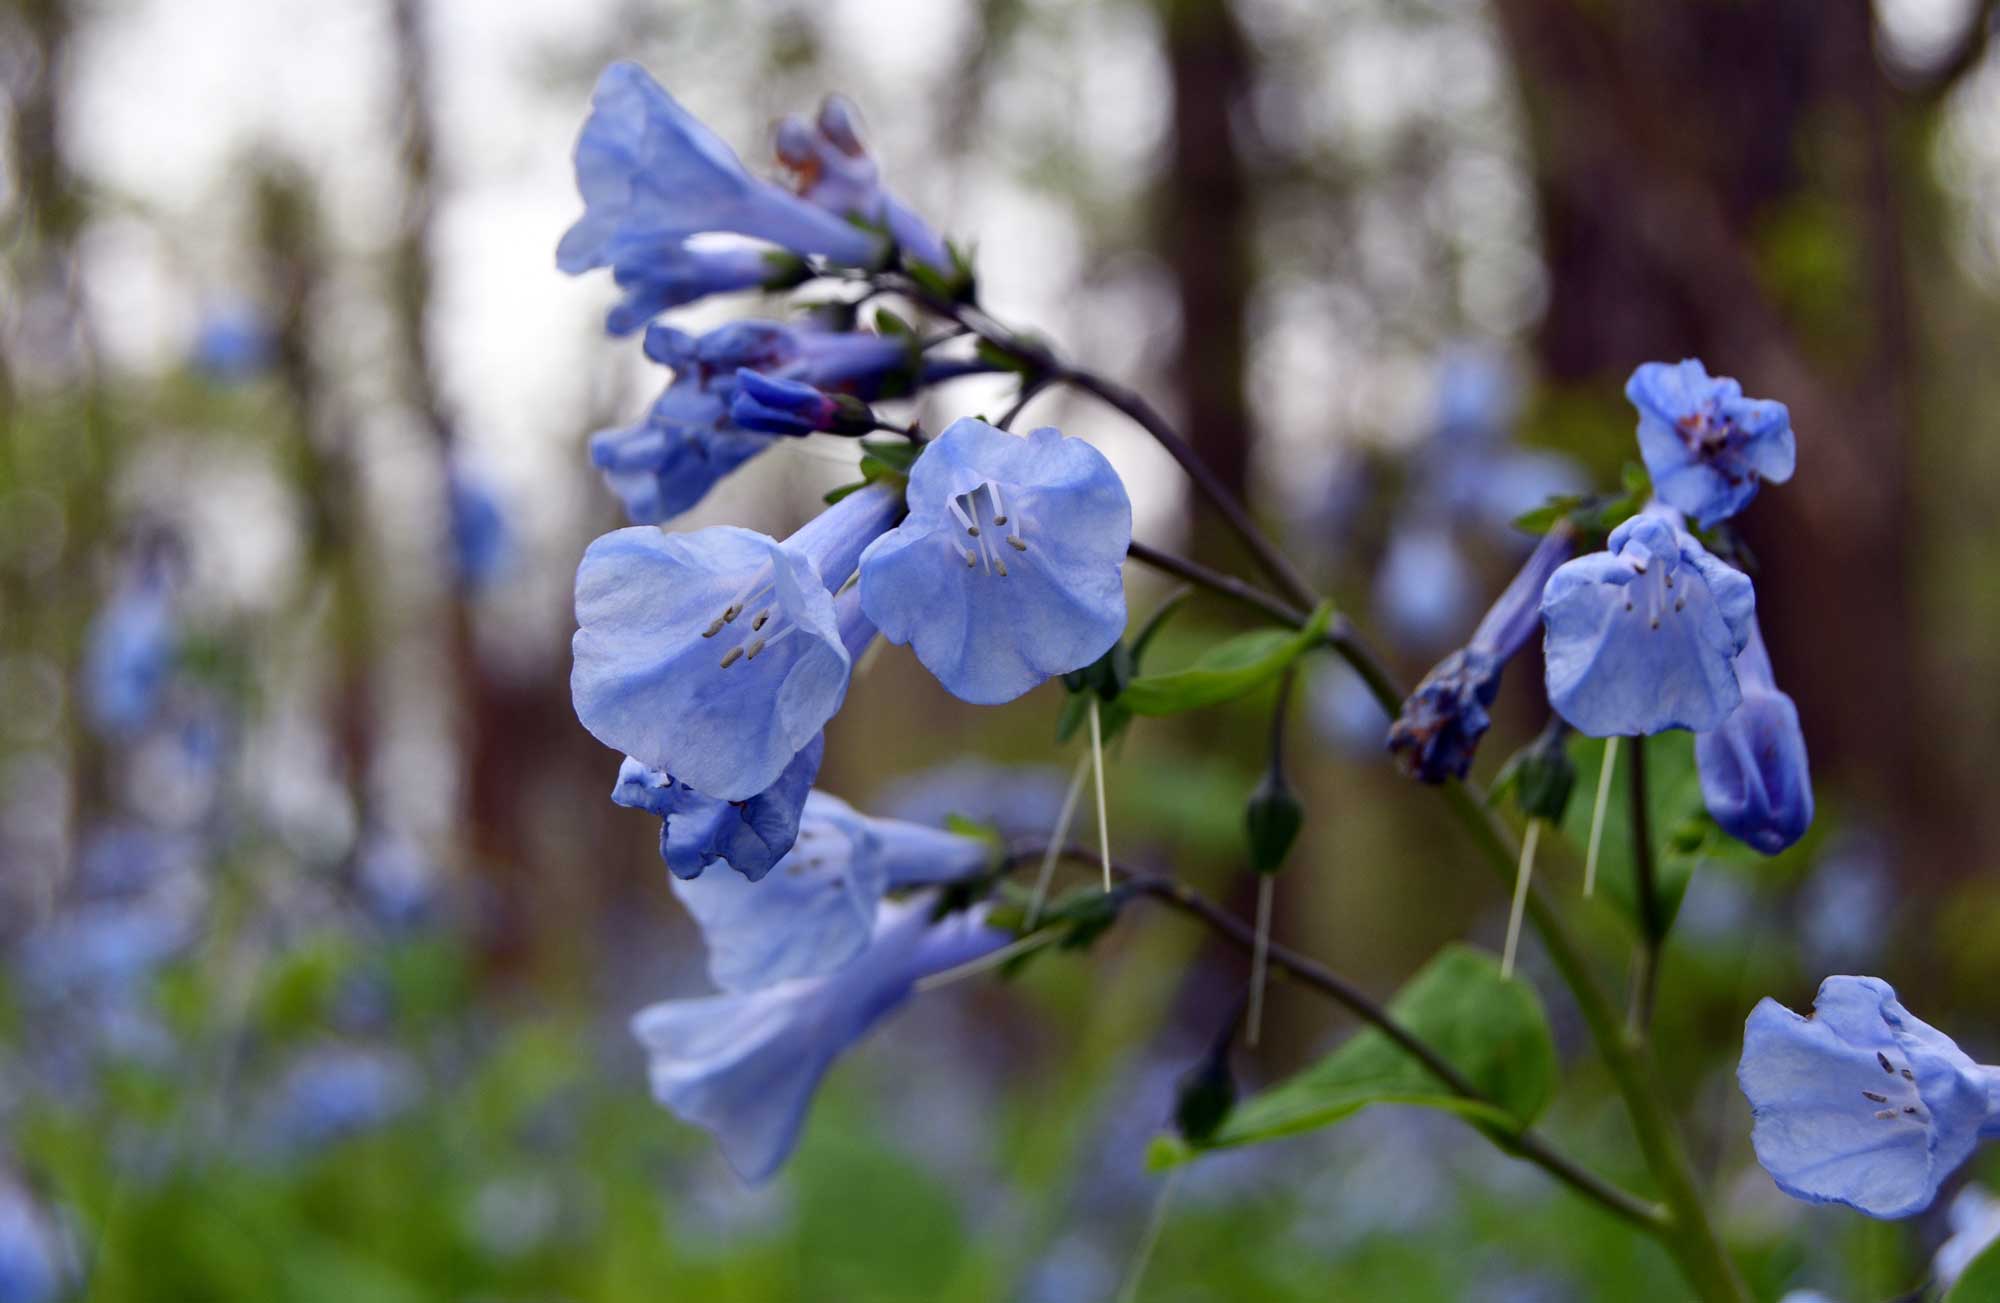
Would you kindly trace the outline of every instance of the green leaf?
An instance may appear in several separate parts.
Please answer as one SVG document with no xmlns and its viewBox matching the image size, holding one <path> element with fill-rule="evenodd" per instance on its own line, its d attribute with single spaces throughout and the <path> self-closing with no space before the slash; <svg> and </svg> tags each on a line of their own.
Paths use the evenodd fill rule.
<svg viewBox="0 0 2000 1303">
<path fill-rule="evenodd" d="M 1298 631 L 1258 630 L 1239 635 L 1209 649 L 1191 665 L 1181 670 L 1133 679 L 1120 696 L 1118 702 L 1136 714 L 1157 716 L 1175 714 L 1236 699 L 1276 677 L 1297 658 L 1322 641 L 1333 614 L 1331 603 L 1322 603 L 1306 626 Z"/>
<path fill-rule="evenodd" d="M 1944 1299 L 1944 1303 L 2000 1303 L 2000 1240 L 1975 1257 Z"/>
<path fill-rule="evenodd" d="M 1374 1028 L 1362 1031 L 1314 1065 L 1239 1104 L 1201 1149 L 1260 1143 L 1338 1123 L 1372 1104 L 1401 1103 L 1447 1110 L 1502 1135 L 1516 1134 L 1534 1121 L 1552 1096 L 1557 1078 L 1555 1047 L 1539 997 L 1521 980 L 1501 977 L 1493 955 L 1460 944 L 1444 948 L 1396 997 L 1389 1008 L 1398 1021 L 1430 1045 L 1488 1097 L 1477 1101 L 1457 1096 L 1418 1062 Z M 1147 1160 L 1162 1167 L 1193 1156 L 1195 1147 L 1156 1144 Z"/>
</svg>

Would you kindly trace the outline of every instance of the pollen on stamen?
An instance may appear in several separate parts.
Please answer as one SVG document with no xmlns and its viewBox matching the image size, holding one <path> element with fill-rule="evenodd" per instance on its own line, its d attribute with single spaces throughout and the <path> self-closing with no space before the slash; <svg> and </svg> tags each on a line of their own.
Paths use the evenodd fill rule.
<svg viewBox="0 0 2000 1303">
<path fill-rule="evenodd" d="M 1898 1116 L 1894 1110 L 1885 1110 L 1878 1110 L 1874 1115 L 1877 1120 L 1893 1120 Z"/>
<path fill-rule="evenodd" d="M 980 530 L 976 525 L 966 526 L 966 532 L 968 536 L 977 538 L 980 534 Z"/>
<path fill-rule="evenodd" d="M 996 557 L 993 563 L 996 574 L 1000 577 L 1007 577 L 1008 573 L 1004 560 Z"/>
<path fill-rule="evenodd" d="M 719 663 L 721 668 L 727 669 L 743 656 L 743 647 L 737 646 L 726 653 Z"/>
<path fill-rule="evenodd" d="M 759 638 L 749 644 L 746 654 L 746 660 L 755 658 L 767 644 L 766 639 Z"/>
<path fill-rule="evenodd" d="M 711 638 L 717 635 L 724 626 L 725 621 L 718 616 L 702 634 L 702 638 Z"/>
<path fill-rule="evenodd" d="M 1029 549 L 1025 540 L 1017 536 L 1010 536 L 1006 541 L 1018 551 L 1023 552 Z"/>
<path fill-rule="evenodd" d="M 738 604 L 732 604 L 724 610 L 721 618 L 724 623 L 732 623 L 742 612 L 742 606 Z"/>
</svg>

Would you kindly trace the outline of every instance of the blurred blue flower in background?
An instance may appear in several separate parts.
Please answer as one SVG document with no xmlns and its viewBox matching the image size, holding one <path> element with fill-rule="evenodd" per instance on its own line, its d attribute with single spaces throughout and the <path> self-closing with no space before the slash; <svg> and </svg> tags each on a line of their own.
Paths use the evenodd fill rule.
<svg viewBox="0 0 2000 1303">
<path fill-rule="evenodd" d="M 1759 1162 L 1788 1195 L 1815 1203 L 1840 1202 L 1878 1219 L 1907 1217 L 1929 1207 L 1941 1183 L 1969 1157 L 1981 1138 L 2000 1133 L 1993 1109 L 2000 1070 L 1979 1066 L 1946 1036 L 1908 1013 L 1887 983 L 1872 977 L 1834 976 L 1821 984 L 1811 1017 L 1801 1017 L 1766 997 L 1747 1020 L 1738 1079 L 1753 1111 L 1753 1145 Z"/>
<path fill-rule="evenodd" d="M 138 564 L 121 582 L 91 623 L 83 664 L 84 697 L 93 725 L 109 738 L 125 738 L 140 731 L 154 720 L 177 644 L 170 580 L 162 563 L 149 559 Z"/>
<path fill-rule="evenodd" d="M 1786 405 L 1775 401 L 1747 399 L 1736 379 L 1709 376 L 1700 360 L 1688 359 L 1677 364 L 1647 363 L 1637 367 L 1626 385 L 1626 395 L 1639 411 L 1638 441 L 1644 461 L 1660 500 L 1692 517 L 1704 528 L 1737 513 L 1755 496 L 1761 481 L 1786 482 L 1795 470 L 1796 445 Z"/>
<path fill-rule="evenodd" d="M 728 994 L 668 1001 L 643 1010 L 633 1018 L 632 1030 L 648 1054 L 653 1093 L 659 1102 L 687 1121 L 712 1131 L 731 1165 L 748 1182 L 770 1177 L 794 1148 L 817 1085 L 837 1057 L 908 998 L 916 981 L 974 960 L 1008 943 L 1008 934 L 986 927 L 979 909 L 932 922 L 937 901 L 927 893 L 880 906 L 868 947 L 848 965 L 826 976 L 788 982 L 746 994 Z"/>
<path fill-rule="evenodd" d="M 1946 1215 L 1952 1234 L 1938 1249 L 1933 1259 L 1933 1278 L 1941 1292 L 1950 1290 L 1978 1256 L 2000 1238 L 2000 1199 L 1979 1185 L 1967 1184 L 1952 1200 Z"/>
<path fill-rule="evenodd" d="M 1407 699 L 1387 735 L 1387 745 L 1407 775 L 1432 784 L 1467 775 L 1477 747 L 1490 725 L 1488 710 L 1498 691 L 1501 671 L 1540 625 L 1542 593 L 1551 575 L 1575 550 L 1575 532 L 1564 523 L 1544 536 L 1528 560 L 1479 623 L 1467 644 L 1431 669 Z"/>
<path fill-rule="evenodd" d="M 373 918 L 393 928 L 406 928 L 429 920 L 434 913 L 443 892 L 442 876 L 436 862 L 415 839 L 398 829 L 373 829 L 364 837 L 354 860 L 354 881 L 362 904 Z"/>
<path fill-rule="evenodd" d="M 690 236 L 721 232 L 766 240 L 796 253 L 821 255 L 841 264 L 865 265 L 879 256 L 881 240 L 771 182 L 752 176 L 733 152 L 634 63 L 622 62 L 606 67 L 593 93 L 592 108 L 574 150 L 576 181 L 586 212 L 563 236 L 556 255 L 559 268 L 572 275 L 607 266 L 624 286 L 646 286 L 666 278 L 660 263 L 682 256 L 677 247 Z"/>
<path fill-rule="evenodd" d="M 1378 758 L 1391 718 L 1360 676 L 1345 663 L 1330 658 L 1308 674 L 1306 685 L 1306 714 L 1316 733 L 1324 742 L 1355 758 Z"/>
<path fill-rule="evenodd" d="M 75 1275 L 73 1255 L 57 1224 L 21 1183 L 12 1177 L 0 1172 L 0 1303 L 50 1303 L 67 1293 Z"/>
<path fill-rule="evenodd" d="M 1005 839 L 1048 835 L 1058 819 L 1066 790 L 1066 778 L 1060 770 L 1046 765 L 1003 765 L 970 754 L 893 780 L 880 791 L 871 805 L 890 818 L 942 828 L 954 817 L 994 829 Z"/>
<path fill-rule="evenodd" d="M 476 592 L 487 587 L 513 563 L 516 542 L 506 512 L 486 479 L 456 458 L 448 471 L 447 493 L 451 554 L 455 575 L 467 590 Z"/>
<path fill-rule="evenodd" d="M 723 991 L 748 992 L 791 979 L 822 976 L 844 967 L 867 946 L 881 901 L 889 891 L 962 879 L 984 867 L 990 851 L 984 842 L 920 825 L 867 817 L 826 792 L 813 791 L 806 802 L 795 845 L 762 880 L 753 882 L 738 874 L 718 873 L 674 881 L 674 890 L 702 930 L 712 982 Z"/>
<path fill-rule="evenodd" d="M 21 942 L 15 960 L 23 981 L 30 990 L 47 999 L 115 996 L 175 956 L 198 936 L 198 900 L 180 892 L 166 892 L 120 901 L 86 905 L 59 916 L 30 932 Z"/>
<path fill-rule="evenodd" d="M 882 187 L 879 168 L 861 140 L 854 108 L 843 96 L 831 95 L 824 99 L 817 115 L 811 122 L 796 114 L 781 120 L 774 137 L 777 159 L 792 172 L 801 197 L 829 211 L 885 229 L 903 254 L 941 270 L 949 270 L 952 260 L 943 242 L 925 221 Z"/>
<path fill-rule="evenodd" d="M 1606 551 L 1570 560 L 1553 573 L 1544 593 L 1546 687 L 1551 705 L 1578 731 L 1593 737 L 1652 734 L 1672 727 L 1700 731 L 1719 727 L 1743 700 L 1733 663 L 1748 639 L 1756 598 L 1749 578 L 1708 553 L 1689 533 L 1655 507 L 1620 524 L 1609 536 Z"/>
<path fill-rule="evenodd" d="M 1749 620 L 1749 636 L 1734 663 L 1743 701 L 1717 729 L 1697 734 L 1695 744 L 1702 794 L 1709 813 L 1726 832 L 1763 854 L 1774 855 L 1800 840 L 1814 819 L 1814 801 L 1805 743 L 1796 708 L 1790 697 L 1776 688 L 1770 661 L 1755 615 Z"/>
<path fill-rule="evenodd" d="M 923 665 L 955 696 L 976 704 L 1006 703 L 1054 676 L 1090 665 L 1116 642 L 1127 621 L 1122 569 L 1132 530 L 1131 504 L 1116 471 L 1094 446 L 1049 427 L 1018 437 L 975 418 L 957 420 L 925 448 L 909 475 L 907 519 L 869 548 L 862 558 L 860 588 L 864 610 L 891 643 L 910 645 Z"/>
<path fill-rule="evenodd" d="M 272 1139 L 281 1149 L 313 1149 L 351 1137 L 386 1124 L 414 1104 L 422 1093 L 421 1076 L 414 1064 L 394 1051 L 365 1046 L 330 1043 L 307 1050 L 287 1070 L 278 1085 L 268 1119 Z"/>
<path fill-rule="evenodd" d="M 1443 520 L 1399 524 L 1389 539 L 1372 587 L 1376 608 L 1392 636 L 1405 645 L 1430 648 L 1446 645 L 1464 628 L 1475 602 L 1475 579 Z"/>
<path fill-rule="evenodd" d="M 213 306 L 203 314 L 197 327 L 190 358 L 194 368 L 215 381 L 227 384 L 242 383 L 257 377 L 271 365 L 275 352 L 274 340 L 262 314 L 247 302 L 231 302 Z"/>
<path fill-rule="evenodd" d="M 692 879 L 719 860 L 750 881 L 759 881 L 792 846 L 799 833 L 801 814 L 824 757 L 824 736 L 822 732 L 798 752 L 769 787 L 746 799 L 731 801 L 706 796 L 668 774 L 627 756 L 621 766 L 611 799 L 620 806 L 644 810 L 661 818 L 660 855 L 677 878 Z"/>
<path fill-rule="evenodd" d="M 1881 957 L 1892 934 L 1901 895 L 1892 879 L 1887 843 L 1879 834 L 1865 829 L 1844 831 L 1816 856 L 1812 873 L 1801 888 L 1798 901 L 1798 929 L 1809 972 L 1824 972 L 1865 967 Z"/>
<path fill-rule="evenodd" d="M 901 507 L 893 488 L 878 484 L 849 495 L 781 542 L 747 529 L 723 525 L 675 536 L 644 527 L 616 531 L 592 542 L 577 572 L 572 695 L 578 718 L 601 742 L 712 797 L 744 801 L 770 788 L 838 710 L 846 694 L 853 656 L 873 635 L 851 590 L 837 604 L 832 592 L 853 572 L 863 548 L 886 530 Z"/>
<path fill-rule="evenodd" d="M 635 252 L 613 262 L 614 281 L 626 297 L 607 312 L 605 326 L 611 335 L 627 335 L 644 327 L 650 320 L 666 310 L 696 302 L 711 295 L 757 289 L 779 289 L 799 281 L 805 269 L 801 260 L 782 250 L 749 241 L 698 236 L 681 242 L 646 242 Z"/>
</svg>

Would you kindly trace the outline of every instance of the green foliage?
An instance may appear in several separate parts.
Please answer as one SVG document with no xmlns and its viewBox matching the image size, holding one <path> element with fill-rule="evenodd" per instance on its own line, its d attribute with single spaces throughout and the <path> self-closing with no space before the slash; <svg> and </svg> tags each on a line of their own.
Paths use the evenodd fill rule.
<svg viewBox="0 0 2000 1303">
<path fill-rule="evenodd" d="M 1460 944 L 1444 948 L 1396 997 L 1389 1010 L 1400 1023 L 1431 1045 L 1487 1097 L 1475 1101 L 1454 1094 L 1422 1065 L 1376 1029 L 1363 1030 L 1317 1064 L 1240 1104 L 1200 1148 L 1260 1143 L 1335 1124 L 1376 1103 L 1405 1103 L 1447 1110 L 1504 1135 L 1523 1129 L 1545 1108 L 1558 1080 L 1553 1040 L 1538 995 L 1520 979 L 1502 978 L 1493 956 Z M 1192 1158 L 1196 1150 L 1184 1142 L 1157 1140 L 1149 1159 L 1157 1167 Z"/>
<path fill-rule="evenodd" d="M 1235 636 L 1203 653 L 1193 664 L 1176 671 L 1136 678 L 1125 689 L 1120 701 L 1135 714 L 1155 716 L 1170 715 L 1236 700 L 1275 678 L 1303 654 L 1321 642 L 1334 612 L 1331 604 L 1322 604 L 1305 627 L 1297 631 L 1257 630 Z"/>
<path fill-rule="evenodd" d="M 1650 478 L 1642 465 L 1627 462 L 1621 474 L 1623 492 L 1616 494 L 1558 495 L 1516 518 L 1512 524 L 1528 534 L 1546 535 L 1561 521 L 1568 520 L 1586 540 L 1601 538 L 1642 509 L 1651 495 Z"/>
<path fill-rule="evenodd" d="M 863 478 L 859 481 L 836 487 L 824 495 L 824 501 L 830 505 L 874 483 L 887 482 L 901 487 L 907 484 L 909 473 L 922 449 L 922 445 L 909 440 L 864 440 L 861 445 L 863 452 L 858 466 Z"/>
</svg>

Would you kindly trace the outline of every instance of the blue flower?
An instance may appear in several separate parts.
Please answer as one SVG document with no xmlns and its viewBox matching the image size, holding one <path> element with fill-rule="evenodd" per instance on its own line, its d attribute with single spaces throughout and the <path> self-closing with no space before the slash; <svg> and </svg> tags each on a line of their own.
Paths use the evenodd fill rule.
<svg viewBox="0 0 2000 1303">
<path fill-rule="evenodd" d="M 1459 453 L 1500 443 L 1506 439 L 1520 403 L 1519 381 L 1503 352 L 1473 340 L 1448 347 L 1440 355 L 1436 379 L 1433 437 Z"/>
<path fill-rule="evenodd" d="M 1467 619 L 1474 599 L 1472 576 L 1448 529 L 1439 524 L 1424 522 L 1398 528 L 1389 540 L 1373 586 L 1376 602 L 1384 621 L 1399 640 L 1426 647 L 1435 647 L 1454 637 Z"/>
<path fill-rule="evenodd" d="M 951 267 L 950 253 L 929 225 L 881 186 L 879 168 L 861 141 L 853 107 L 841 96 L 827 96 L 812 123 L 794 114 L 780 122 L 775 141 L 778 160 L 793 172 L 799 192 L 806 200 L 841 216 L 857 219 L 886 229 L 904 254 L 941 270 Z"/>
<path fill-rule="evenodd" d="M 900 507 L 892 488 L 874 485 L 842 500 L 782 542 L 748 529 L 721 525 L 677 536 L 638 526 L 597 538 L 587 550 L 577 574 L 572 696 L 579 720 L 602 742 L 714 798 L 745 801 L 770 788 L 838 710 L 847 690 L 852 654 L 871 637 L 856 594 L 833 595 L 854 571 L 862 549 L 889 527 Z"/>
<path fill-rule="evenodd" d="M 1765 855 L 1774 855 L 1800 840 L 1814 817 L 1814 802 L 1805 744 L 1797 710 L 1791 698 L 1776 688 L 1769 657 L 1753 615 L 1748 639 L 1734 664 L 1742 695 L 1741 703 L 1717 729 L 1696 735 L 1696 755 L 1703 797 L 1709 813 L 1726 832 Z"/>
<path fill-rule="evenodd" d="M 286 1147 L 316 1148 L 380 1127 L 411 1106 L 421 1094 L 421 1079 L 415 1067 L 399 1054 L 364 1047 L 328 1044 L 307 1051 L 292 1064 L 281 1081 L 268 1120 L 275 1141 Z"/>
<path fill-rule="evenodd" d="M 797 257 L 768 246 L 739 241 L 723 243 L 696 239 L 684 242 L 644 240 L 635 250 L 613 262 L 614 281 L 626 296 L 606 314 L 606 331 L 613 335 L 630 335 L 663 311 L 698 301 L 710 295 L 756 289 L 780 289 L 799 282 L 807 270 Z"/>
<path fill-rule="evenodd" d="M 1541 596 L 1548 580 L 1574 549 L 1575 531 L 1561 524 L 1543 537 L 1526 563 L 1483 618 L 1466 646 L 1446 657 L 1429 672 L 1406 701 L 1388 733 L 1387 744 L 1406 774 L 1426 783 L 1440 783 L 1449 777 L 1463 778 L 1469 770 L 1477 746 L 1490 725 L 1489 709 L 1497 693 L 1502 669 L 1527 641 L 1539 624 Z"/>
<path fill-rule="evenodd" d="M 64 1293 L 75 1273 L 70 1251 L 55 1223 L 16 1179 L 0 1174 L 0 1303 L 52 1303 Z"/>
<path fill-rule="evenodd" d="M 766 434 L 796 436 L 824 431 L 848 434 L 865 434 L 880 427 L 868 405 L 848 395 L 832 396 L 804 382 L 765 376 L 746 369 L 737 372 L 737 388 L 731 404 L 731 420 L 741 428 Z"/>
<path fill-rule="evenodd" d="M 1928 1208 L 1944 1180 L 1966 1160 L 1982 1137 L 1994 1135 L 1993 1096 L 2000 1087 L 2000 1070 L 1978 1066 L 1946 1036 L 1908 1013 L 1887 983 L 1872 977 L 1834 976 L 1820 985 L 1813 1017 L 1801 1017 L 1766 997 L 1749 1016 L 1737 1078 L 1753 1109 L 1753 1146 L 1760 1163 L 1786 1193 L 1808 1202 L 1840 1202 L 1879 1219 L 1907 1217 Z"/>
<path fill-rule="evenodd" d="M 634 523 L 659 524 L 693 507 L 720 479 L 774 444 L 772 436 L 741 429 L 731 420 L 731 408 L 741 370 L 788 377 L 822 389 L 870 398 L 910 366 L 908 343 L 876 335 L 796 328 L 773 321 L 736 321 L 696 338 L 663 325 L 649 328 L 644 341 L 648 357 L 674 370 L 673 380 L 639 425 L 597 433 L 591 440 L 590 455 Z"/>
<path fill-rule="evenodd" d="M 1947 1211 L 1947 1222 L 1953 1234 L 1937 1249 L 1933 1262 L 1933 1276 L 1941 1293 L 1947 1293 L 1977 1257 L 2000 1238 L 2000 1199 L 1978 1185 L 1967 1185 L 1954 1198 Z"/>
<path fill-rule="evenodd" d="M 869 946 L 848 965 L 826 976 L 795 980 L 753 992 L 668 1001 L 639 1012 L 632 1029 L 648 1054 L 652 1089 L 658 1101 L 683 1119 L 712 1131 L 733 1168 L 747 1181 L 760 1182 L 774 1173 L 794 1148 L 817 1085 L 838 1056 L 908 998 L 915 981 L 973 960 L 1007 943 L 1007 934 L 984 926 L 982 911 L 957 914 L 933 924 L 935 899 L 923 895 L 879 908 Z"/>
<path fill-rule="evenodd" d="M 895 780 L 876 795 L 873 805 L 892 818 L 943 828 L 955 817 L 991 827 L 1004 838 L 1047 836 L 1056 823 L 1064 801 L 1068 776 L 1051 766 L 1006 766 L 970 754 Z"/>
<path fill-rule="evenodd" d="M 92 723 L 104 734 L 122 738 L 140 731 L 154 719 L 176 646 L 170 587 L 160 568 L 148 562 L 121 584 L 90 625 L 83 667 L 83 693 Z"/>
<path fill-rule="evenodd" d="M 1636 368 L 1624 392 L 1640 413 L 1637 438 L 1657 497 L 1707 527 L 1738 512 L 1755 496 L 1761 480 L 1784 483 L 1795 471 L 1796 447 L 1787 407 L 1776 401 L 1747 399 L 1736 379 L 1709 376 L 1700 360 L 1688 359 L 1677 364 L 1647 363 Z"/>
<path fill-rule="evenodd" d="M 192 362 L 195 368 L 216 381 L 227 384 L 243 383 L 256 377 L 270 365 L 274 352 L 272 336 L 260 314 L 248 303 L 231 303 L 209 310 L 200 321 L 192 350 Z"/>
<path fill-rule="evenodd" d="M 1127 620 L 1121 568 L 1131 537 L 1131 507 L 1124 487 L 1108 461 L 1093 446 L 1046 427 L 1021 438 L 975 419 L 960 419 L 926 447 L 912 469 L 907 495 L 910 515 L 899 527 L 872 545 L 862 558 L 860 588 L 863 608 L 890 642 L 912 645 L 920 661 L 952 694 L 975 704 L 997 704 L 1017 697 L 1051 677 L 1090 665 L 1116 642 Z"/>
<path fill-rule="evenodd" d="M 752 882 L 760 880 L 791 849 L 799 833 L 801 814 L 824 755 L 824 734 L 819 734 L 794 756 L 771 786 L 746 800 L 730 801 L 705 795 L 673 777 L 628 756 L 622 764 L 612 796 L 615 804 L 647 811 L 661 817 L 660 855 L 676 878 L 693 879 L 719 860 Z"/>
<path fill-rule="evenodd" d="M 484 588 L 503 572 L 513 560 L 514 536 L 499 502 L 484 478 L 456 463 L 448 470 L 449 531 L 454 568 L 460 583 L 473 592 Z"/>
<path fill-rule="evenodd" d="M 1720 726 L 1743 699 L 1733 663 L 1748 638 L 1755 601 L 1750 579 L 1714 557 L 1656 506 L 1624 522 L 1610 534 L 1606 551 L 1567 561 L 1550 579 L 1542 598 L 1547 692 L 1551 704 L 1577 730 L 1592 737 L 1652 734 L 1672 727 L 1701 732 Z"/>
<path fill-rule="evenodd" d="M 558 268 L 572 275 L 609 265 L 624 286 L 643 286 L 663 277 L 658 261 L 693 234 L 728 233 L 768 241 L 796 253 L 820 255 L 842 264 L 866 265 L 878 256 L 880 240 L 827 211 L 747 172 L 736 155 L 634 63 L 612 63 L 601 76 L 575 151 L 575 174 L 586 212 L 563 236 L 557 251 Z"/>
<path fill-rule="evenodd" d="M 815 790 L 806 801 L 796 843 L 767 877 L 756 883 L 736 874 L 712 874 L 673 883 L 675 891 L 698 923 L 708 949 L 710 977 L 722 991 L 741 992 L 834 972 L 855 959 L 867 946 L 881 901 L 890 890 L 964 879 L 985 866 L 989 848 L 977 840 L 923 826 L 861 815 L 836 797 Z"/>
</svg>

